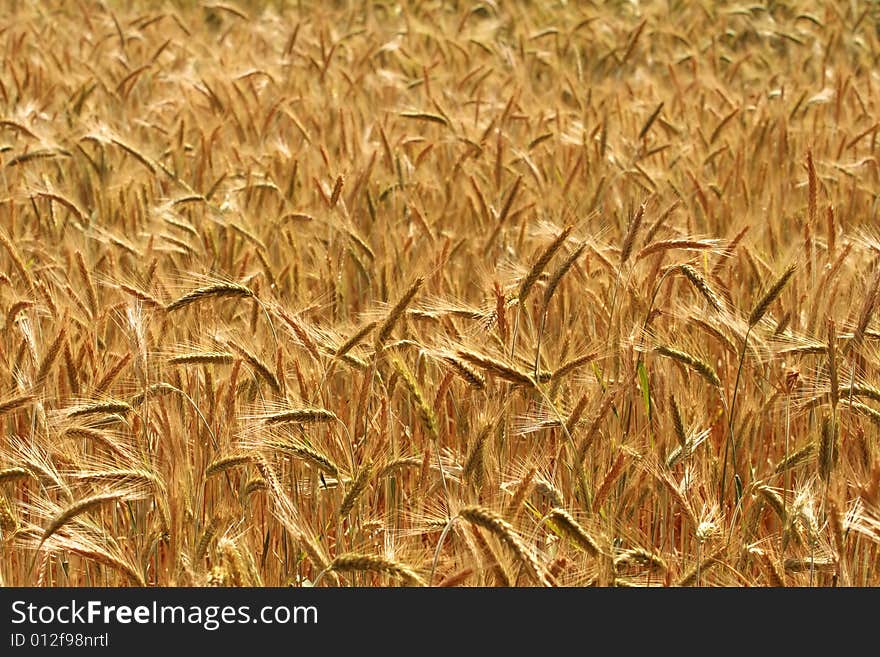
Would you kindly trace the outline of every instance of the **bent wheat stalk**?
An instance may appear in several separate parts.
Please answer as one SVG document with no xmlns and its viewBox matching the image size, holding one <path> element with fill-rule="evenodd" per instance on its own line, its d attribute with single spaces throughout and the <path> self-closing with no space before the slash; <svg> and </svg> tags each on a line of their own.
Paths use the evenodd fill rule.
<svg viewBox="0 0 880 657">
<path fill-rule="evenodd" d="M 753 329 L 765 315 L 773 303 L 780 295 L 783 289 L 795 272 L 796 268 L 795 264 L 790 264 L 763 295 L 755 305 L 748 319 L 748 327 L 745 334 L 740 354 L 738 367 L 728 415 L 728 438 L 726 442 L 723 459 L 722 474 L 719 490 L 719 504 L 723 501 L 726 483 L 728 463 L 728 453 L 730 453 L 732 462 L 735 480 L 739 479 L 736 469 L 736 443 L 734 433 L 734 426 L 737 398 L 749 337 Z M 739 491 L 735 502 L 739 503 Z"/>
</svg>

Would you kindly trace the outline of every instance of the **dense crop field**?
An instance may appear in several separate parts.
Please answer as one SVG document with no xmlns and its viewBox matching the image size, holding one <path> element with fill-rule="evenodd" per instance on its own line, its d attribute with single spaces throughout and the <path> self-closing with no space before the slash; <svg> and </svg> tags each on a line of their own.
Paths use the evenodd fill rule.
<svg viewBox="0 0 880 657">
<path fill-rule="evenodd" d="M 861 2 L 371 2 L 234 4 L 5 1 L 0 26 L 0 585 L 435 586 L 880 586 L 880 367 L 878 183 L 880 8 Z"/>
</svg>

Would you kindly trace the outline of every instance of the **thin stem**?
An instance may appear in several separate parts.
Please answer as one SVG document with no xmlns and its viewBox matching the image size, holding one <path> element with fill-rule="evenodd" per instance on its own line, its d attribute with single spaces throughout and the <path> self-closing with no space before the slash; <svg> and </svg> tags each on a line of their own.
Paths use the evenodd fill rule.
<svg viewBox="0 0 880 657">
<path fill-rule="evenodd" d="M 654 288 L 642 327 L 642 332 L 641 339 L 647 331 L 656 298 L 665 279 L 674 270 L 670 267 L 662 275 Z M 628 403 L 624 433 L 626 436 L 629 432 L 629 427 L 631 419 L 631 415 L 632 397 L 630 397 Z M 637 371 L 643 357 L 643 350 L 639 348 L 636 361 L 635 370 Z M 651 431 L 653 436 L 653 426 L 651 426 Z"/>
<path fill-rule="evenodd" d="M 783 463 L 788 464 L 790 431 L 790 406 L 791 402 L 790 393 L 786 397 L 786 414 L 785 437 L 785 454 Z M 790 477 L 790 472 L 787 466 L 784 471 L 783 484 L 783 516 L 782 521 L 784 526 L 787 516 L 787 495 L 789 487 Z"/>
<path fill-rule="evenodd" d="M 536 384 L 540 381 L 539 365 L 540 357 L 540 351 L 547 313 L 546 306 L 542 314 L 537 337 L 534 371 L 534 376 Z"/>
<path fill-rule="evenodd" d="M 811 589 L 814 585 L 814 576 L 815 564 L 814 562 L 815 542 L 811 537 L 810 542 L 810 585 Z"/>
<path fill-rule="evenodd" d="M 834 452 L 834 448 L 837 436 L 836 435 L 837 426 L 836 417 L 836 406 L 833 407 L 830 422 L 830 438 L 825 446 L 825 461 L 828 465 L 828 470 L 825 483 L 821 509 L 823 523 L 827 518 L 827 506 L 830 486 L 830 482 L 833 470 L 832 463 L 832 459 Z"/>
<path fill-rule="evenodd" d="M 701 555 L 702 541 L 698 540 L 697 551 L 697 561 L 696 582 L 696 586 L 699 587 L 701 586 Z"/>
<path fill-rule="evenodd" d="M 514 324 L 511 341 L 510 354 L 511 359 L 514 357 L 519 325 L 521 308 L 521 302 L 517 304 L 517 309 L 516 314 L 514 320 Z"/>
<path fill-rule="evenodd" d="M 728 440 L 725 445 L 725 449 L 723 461 L 722 476 L 719 493 L 719 503 L 723 502 L 724 490 L 725 490 L 728 458 L 728 452 L 730 452 L 733 464 L 734 477 L 737 475 L 736 468 L 736 449 L 734 433 L 734 417 L 736 409 L 736 404 L 737 394 L 747 348 L 747 343 L 752 327 L 750 325 L 743 340 L 743 345 L 740 357 L 730 408 L 728 413 L 729 419 L 729 423 Z"/>
<path fill-rule="evenodd" d="M 432 583 L 442 546 L 449 531 L 452 529 L 455 522 L 458 518 L 457 514 L 456 516 L 450 516 L 438 540 L 438 543 L 433 556 L 432 565 L 427 584 L 430 587 Z"/>
</svg>

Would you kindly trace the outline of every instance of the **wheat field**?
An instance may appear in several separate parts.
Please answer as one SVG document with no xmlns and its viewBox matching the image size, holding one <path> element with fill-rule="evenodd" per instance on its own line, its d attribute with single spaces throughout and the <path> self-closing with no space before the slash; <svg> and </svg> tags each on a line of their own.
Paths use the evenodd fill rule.
<svg viewBox="0 0 880 657">
<path fill-rule="evenodd" d="M 445 2 L 134 3 L 5 1 L 0 26 L 0 543 L 0 584 L 7 586 L 880 586 L 880 367 L 878 181 L 880 7 L 860 2 Z"/>
</svg>

